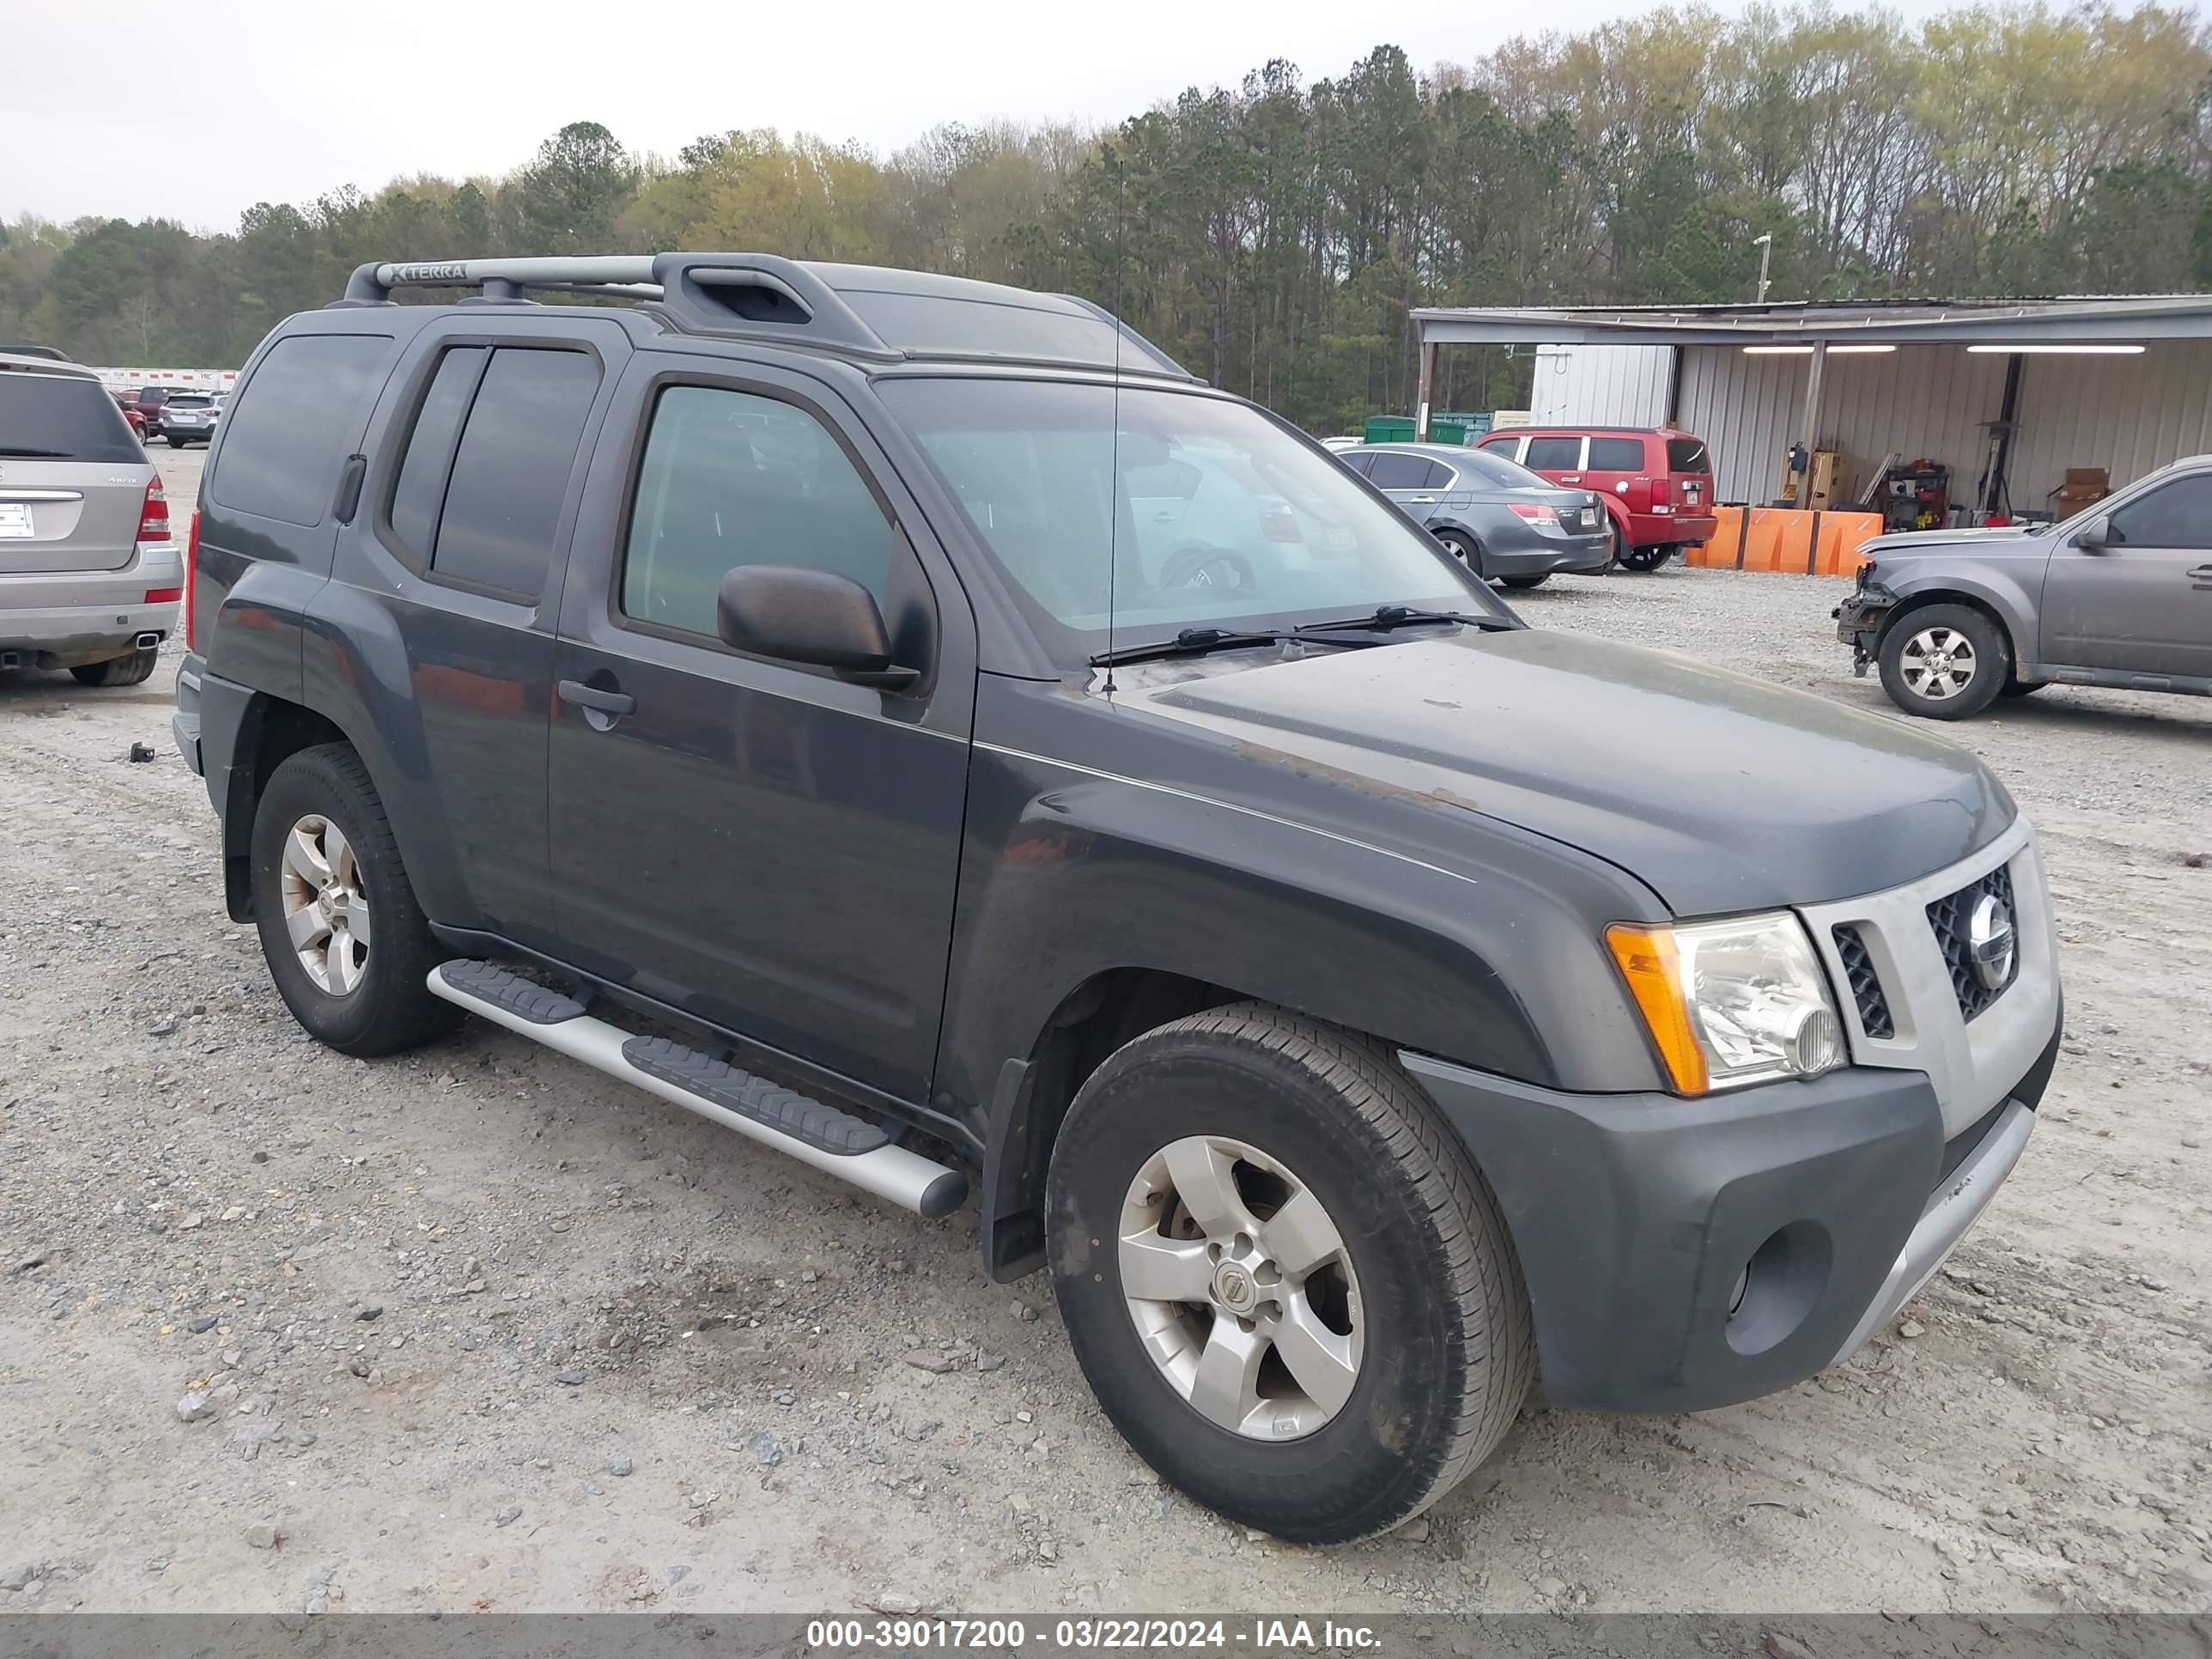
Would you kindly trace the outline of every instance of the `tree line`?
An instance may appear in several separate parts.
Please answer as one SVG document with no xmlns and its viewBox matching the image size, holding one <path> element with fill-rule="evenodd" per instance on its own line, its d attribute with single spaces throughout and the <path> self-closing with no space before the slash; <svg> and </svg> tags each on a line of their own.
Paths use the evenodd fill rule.
<svg viewBox="0 0 2212 1659">
<path fill-rule="evenodd" d="M 368 259 L 729 247 L 927 269 L 1085 295 L 1115 309 L 1198 373 L 1322 431 L 1411 404 L 1413 305 L 1679 304 L 1751 298 L 1763 235 L 1771 236 L 1771 300 L 2169 291 L 2212 286 L 2212 26 L 2185 7 L 1972 5 L 1911 27 L 1889 11 L 1754 5 L 1739 15 L 1665 7 L 1584 33 L 1516 39 L 1478 61 L 1419 71 L 1396 46 L 1380 46 L 1335 78 L 1309 81 L 1289 62 L 1269 61 L 1235 88 L 1195 88 L 1103 131 L 1044 125 L 941 125 L 884 159 L 853 144 L 742 126 L 703 136 L 670 157 L 634 152 L 595 122 L 566 125 L 503 178 L 403 177 L 368 195 L 349 185 L 305 204 L 257 204 L 231 232 L 205 234 L 167 220 L 0 222 L 0 338 L 43 340 L 87 362 L 235 366 L 280 317 L 335 298 L 353 265 Z M 1443 354 L 1442 407 L 1510 406 L 1527 397 L 1528 362 L 1499 349 Z"/>
</svg>

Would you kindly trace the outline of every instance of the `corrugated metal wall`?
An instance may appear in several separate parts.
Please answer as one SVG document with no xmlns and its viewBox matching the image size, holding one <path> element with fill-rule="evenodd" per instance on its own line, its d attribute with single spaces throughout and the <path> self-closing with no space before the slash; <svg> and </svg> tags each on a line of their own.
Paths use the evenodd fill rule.
<svg viewBox="0 0 2212 1659">
<path fill-rule="evenodd" d="M 1539 347 L 1531 390 L 1532 421 L 1537 424 L 1574 422 L 1613 425 L 1656 425 L 1665 422 L 1673 348 L 1664 346 L 1603 346 L 1596 347 Z"/>
<path fill-rule="evenodd" d="M 2212 341 L 2160 343 L 2136 357 L 2027 356 L 2018 409 L 2021 429 L 2009 468 L 2014 507 L 2041 510 L 2069 466 L 2106 466 L 2115 489 L 2179 457 L 2212 451 Z M 1855 495 L 1887 452 L 1948 463 L 1953 469 L 1954 498 L 1971 502 L 1988 457 L 1982 424 L 2000 414 L 2007 358 L 1968 353 L 1962 345 L 1904 345 L 1893 354 L 1830 356 L 1825 373 L 1819 441 L 1850 456 Z M 1733 346 L 1683 348 L 1676 423 L 1705 438 L 1716 458 L 1717 491 L 1723 501 L 1765 501 L 1773 497 L 1802 410 L 1808 365 L 1804 356 L 1749 355 Z M 1540 350 L 1534 404 L 1538 422 L 1654 425 L 1665 418 L 1668 347 L 1579 347 Z"/>
<path fill-rule="evenodd" d="M 2021 434 L 2009 469 L 2013 504 L 2017 509 L 2042 508 L 2069 466 L 2106 466 L 2115 489 L 2175 459 L 2212 452 L 2212 340 L 2152 344 L 2142 357 L 2025 357 L 2020 402 Z"/>
</svg>

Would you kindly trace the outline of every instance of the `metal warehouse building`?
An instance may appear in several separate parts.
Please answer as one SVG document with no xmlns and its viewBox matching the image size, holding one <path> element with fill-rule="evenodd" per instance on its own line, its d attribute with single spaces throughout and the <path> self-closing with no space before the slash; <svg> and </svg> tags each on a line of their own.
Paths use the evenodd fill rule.
<svg viewBox="0 0 2212 1659">
<path fill-rule="evenodd" d="M 1952 468 L 1954 503 L 1972 511 L 2045 512 L 2070 469 L 2105 468 L 2113 489 L 2179 457 L 2212 451 L 2212 294 L 2103 298 L 1574 309 L 1422 309 L 1413 313 L 1420 331 L 1424 418 L 1437 347 L 1467 343 L 1509 344 L 1536 350 L 1531 413 L 1537 424 L 1681 426 L 1705 439 L 1714 455 L 1717 492 L 1724 502 L 1771 501 L 1791 446 L 1842 451 L 1863 489 L 1886 455 L 1937 459 Z"/>
</svg>

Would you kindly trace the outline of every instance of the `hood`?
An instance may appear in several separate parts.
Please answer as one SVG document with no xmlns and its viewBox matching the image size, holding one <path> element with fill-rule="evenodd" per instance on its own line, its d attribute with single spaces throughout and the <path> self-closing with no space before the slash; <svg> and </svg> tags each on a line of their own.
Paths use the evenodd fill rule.
<svg viewBox="0 0 2212 1659">
<path fill-rule="evenodd" d="M 1141 694 L 1133 700 L 1162 715 L 1206 727 L 1260 752 L 1312 763 L 1317 789 L 1340 774 L 1418 793 L 1575 846 L 1631 872 L 1684 917 L 1826 902 L 1893 887 L 1959 860 L 1997 836 L 2015 816 L 2007 791 L 1972 753 L 1895 720 L 1664 654 L 1580 635 L 1536 629 L 1446 635 L 1221 673 Z"/>
<path fill-rule="evenodd" d="M 2023 556 L 2043 556 L 2050 550 L 2045 538 L 2055 526 L 2039 526 L 1912 532 L 1875 538 L 1860 545 L 1869 557 L 1939 555 L 1949 550 L 1971 551 L 1977 558 L 2016 551 Z"/>
</svg>

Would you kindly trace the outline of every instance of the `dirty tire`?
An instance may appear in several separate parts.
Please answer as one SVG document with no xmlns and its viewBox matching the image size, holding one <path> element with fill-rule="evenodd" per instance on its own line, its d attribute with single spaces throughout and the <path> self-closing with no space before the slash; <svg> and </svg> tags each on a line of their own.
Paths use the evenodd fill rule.
<svg viewBox="0 0 2212 1659">
<path fill-rule="evenodd" d="M 1969 605 L 1938 604 L 1917 607 L 1893 618 L 1884 630 L 1877 651 L 1881 683 L 1893 702 L 1910 714 L 1931 719 L 1959 720 L 1979 714 L 1999 696 L 2012 676 L 2012 653 L 2005 632 L 1990 616 Z M 1963 685 L 1947 681 L 1945 696 L 1930 696 L 1915 688 L 1909 678 L 1907 652 L 1932 633 L 1960 638 L 1971 654 L 1972 675 Z"/>
<path fill-rule="evenodd" d="M 80 684 L 94 688 L 116 688 L 142 684 L 150 678 L 156 663 L 156 653 L 150 651 L 134 651 L 130 654 L 93 664 L 76 665 L 70 672 Z"/>
<path fill-rule="evenodd" d="M 1526 591 L 1540 586 L 1549 580 L 1549 572 L 1533 574 L 1506 576 L 1500 579 L 1503 586 L 1510 589 Z"/>
<path fill-rule="evenodd" d="M 1185 1018 L 1138 1037 L 1113 1054 L 1081 1088 L 1055 1142 L 1048 1187 L 1048 1254 L 1055 1291 L 1076 1354 L 1103 1407 L 1138 1454 L 1192 1498 L 1231 1519 L 1295 1542 L 1337 1544 L 1384 1532 L 1426 1508 L 1474 1469 L 1505 1437 L 1531 1387 L 1537 1358 L 1527 1292 L 1497 1200 L 1434 1107 L 1382 1044 L 1269 1005 L 1247 1002 Z M 1319 1427 L 1295 1439 L 1272 1442 L 1217 1425 L 1177 1392 L 1147 1354 L 1122 1291 L 1117 1227 L 1134 1176 L 1168 1143 L 1203 1133 L 1241 1140 L 1293 1170 L 1328 1210 L 1344 1241 L 1358 1284 L 1365 1335 L 1358 1375 L 1340 1407 Z"/>
<path fill-rule="evenodd" d="M 258 928 L 272 979 L 299 1024 L 325 1045 L 350 1056 L 374 1057 L 413 1048 L 456 1026 L 461 1010 L 431 995 L 424 985 L 428 972 L 445 955 L 436 947 L 406 875 L 388 819 L 363 763 L 349 744 L 332 744 L 304 750 L 287 758 L 274 770 L 258 803 L 251 840 L 251 873 Z M 334 821 L 350 844 L 375 929 L 359 984 L 343 997 L 327 993 L 309 977 L 287 936 L 282 888 L 283 842 L 295 823 L 309 813 Z"/>
</svg>

